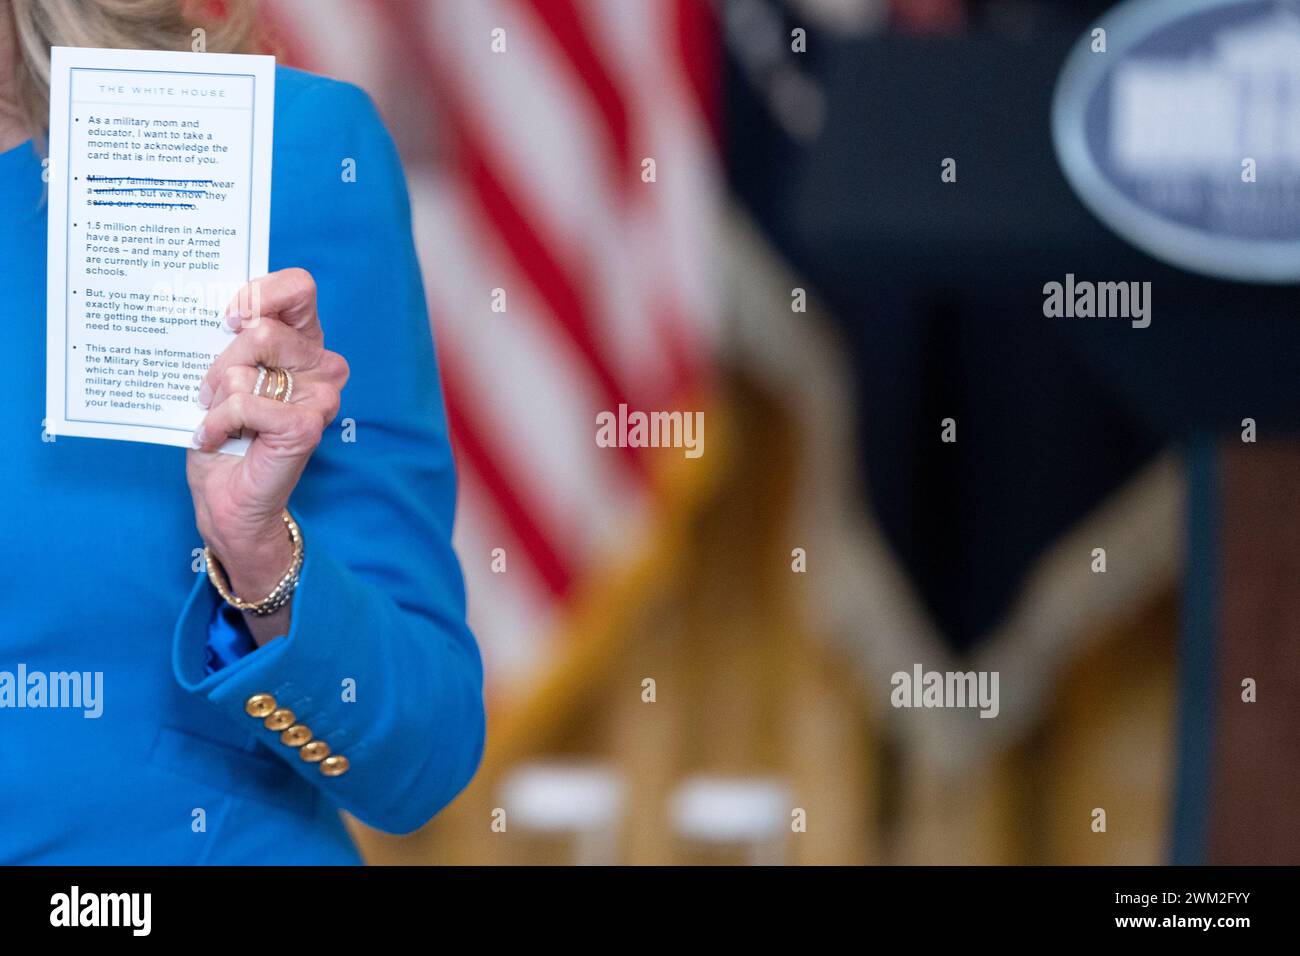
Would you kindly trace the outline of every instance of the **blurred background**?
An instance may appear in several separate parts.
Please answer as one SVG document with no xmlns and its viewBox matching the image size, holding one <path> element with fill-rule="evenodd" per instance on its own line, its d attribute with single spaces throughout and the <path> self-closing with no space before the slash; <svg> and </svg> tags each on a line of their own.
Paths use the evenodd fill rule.
<svg viewBox="0 0 1300 956">
<path fill-rule="evenodd" d="M 1069 0 L 263 0 L 267 44 L 286 63 L 360 84 L 380 107 L 404 159 L 460 475 L 457 547 L 467 574 L 471 620 L 485 655 L 490 710 L 488 754 L 473 786 L 424 830 L 402 839 L 356 830 L 371 863 L 1135 864 L 1170 862 L 1300 862 L 1300 693 L 1298 328 L 1294 287 L 1219 280 L 1153 259 L 1103 225 L 1071 190 L 1052 147 L 1051 100 L 1067 55 L 1112 3 Z M 1066 277 L 1153 283 L 1153 324 L 1043 317 L 1043 285 Z M 999 672 L 1000 714 L 891 707 L 892 673 L 924 669 Z M 704 450 L 598 448 L 594 416 L 620 407 L 705 413 Z M 1256 2 L 1247 13 L 1281 17 L 1266 34 L 1300 37 L 1292 3 Z M 1299 57 L 1282 80 L 1300 105 Z"/>
</svg>

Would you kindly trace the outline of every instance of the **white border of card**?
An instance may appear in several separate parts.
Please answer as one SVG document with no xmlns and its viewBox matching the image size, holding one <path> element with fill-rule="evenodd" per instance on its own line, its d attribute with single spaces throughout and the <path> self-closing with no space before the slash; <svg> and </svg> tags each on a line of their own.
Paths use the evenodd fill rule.
<svg viewBox="0 0 1300 956">
<path fill-rule="evenodd" d="M 52 436 L 90 437 L 192 447 L 192 433 L 206 413 L 194 396 L 192 421 L 183 422 L 190 430 L 148 422 L 149 413 L 115 412 L 113 423 L 67 419 L 68 318 L 70 249 L 69 177 L 82 174 L 67 167 L 80 161 L 69 155 L 69 130 L 72 120 L 72 73 L 74 69 L 166 74 L 216 74 L 252 77 L 251 157 L 247 227 L 248 274 L 239 277 L 240 282 L 263 275 L 268 271 L 275 62 L 272 56 L 56 47 L 52 49 L 48 175 L 47 362 L 46 431 Z M 178 283 L 203 281 L 179 264 L 165 273 Z M 188 332 L 177 328 L 166 336 L 169 347 L 183 351 Z M 221 451 L 242 455 L 251 440 L 246 436 L 228 441 Z M 210 346 L 213 329 L 200 332 Z M 83 275 L 78 263 L 72 263 L 74 275 Z M 222 323 L 221 334 L 236 335 Z M 94 161 L 79 160 L 93 171 Z"/>
</svg>

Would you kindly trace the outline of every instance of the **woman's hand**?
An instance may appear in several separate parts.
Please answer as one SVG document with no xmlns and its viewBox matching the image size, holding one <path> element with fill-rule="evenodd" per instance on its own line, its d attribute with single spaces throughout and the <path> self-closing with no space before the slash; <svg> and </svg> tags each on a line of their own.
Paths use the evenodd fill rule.
<svg viewBox="0 0 1300 956">
<path fill-rule="evenodd" d="M 194 436 L 195 449 L 187 454 L 187 475 L 194 502 L 197 529 L 225 571 L 232 592 L 245 601 L 260 601 L 275 587 L 291 564 L 293 549 L 281 514 L 324 430 L 336 416 L 349 371 L 344 357 L 325 349 L 317 312 L 315 282 L 305 269 L 285 269 L 248 283 L 227 309 L 227 322 L 238 333 L 205 374 L 198 401 L 210 410 Z M 291 403 L 253 395 L 259 366 L 284 368 L 293 374 Z M 246 615 L 246 620 L 259 644 L 286 632 L 291 605 L 263 618 Z M 222 454 L 216 450 L 230 437 L 237 437 L 243 428 L 256 433 L 244 457 Z"/>
</svg>

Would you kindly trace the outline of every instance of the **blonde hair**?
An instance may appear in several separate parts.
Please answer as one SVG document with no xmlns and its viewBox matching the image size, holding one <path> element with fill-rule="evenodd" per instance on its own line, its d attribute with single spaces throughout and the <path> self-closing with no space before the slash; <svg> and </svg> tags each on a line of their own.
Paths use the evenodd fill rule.
<svg viewBox="0 0 1300 956">
<path fill-rule="evenodd" d="M 225 0 L 225 15 L 219 21 L 188 14 L 184 0 L 11 0 L 16 51 L 14 79 L 19 108 L 33 135 L 44 136 L 47 127 L 50 73 L 50 48 L 54 46 L 75 46 L 107 48 L 191 50 L 193 28 L 202 27 L 205 31 L 205 47 L 208 52 L 252 52 L 256 44 L 254 0 Z"/>
</svg>

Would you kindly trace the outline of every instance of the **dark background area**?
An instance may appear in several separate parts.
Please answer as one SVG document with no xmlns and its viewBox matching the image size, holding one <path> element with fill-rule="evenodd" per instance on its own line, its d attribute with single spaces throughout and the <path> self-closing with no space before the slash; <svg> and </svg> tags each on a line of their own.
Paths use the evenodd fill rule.
<svg viewBox="0 0 1300 956">
<path fill-rule="evenodd" d="M 786 29 L 808 28 L 805 74 L 823 91 L 827 113 L 819 134 L 800 140 L 785 133 L 732 53 L 726 89 L 728 165 L 734 188 L 772 240 L 830 309 L 855 368 L 863 486 L 894 549 L 953 646 L 967 649 L 997 624 L 1042 549 L 1167 446 L 1203 433 L 1235 433 L 1246 416 L 1256 419 L 1262 437 L 1300 426 L 1296 371 L 1300 340 L 1296 289 L 1216 280 L 1160 263 L 1111 233 L 1077 199 L 1061 172 L 1050 138 L 1050 105 L 1062 63 L 1107 3 L 970 4 L 965 30 L 944 36 L 909 36 L 895 31 L 850 38 L 819 30 L 786 6 Z M 1152 324 L 1137 330 L 1125 319 L 1044 318 L 1042 287 L 1069 274 L 1081 280 L 1152 282 Z M 957 420 L 958 442 L 940 443 L 940 421 Z M 941 182 L 941 160 L 957 159 L 957 183 Z"/>
</svg>

